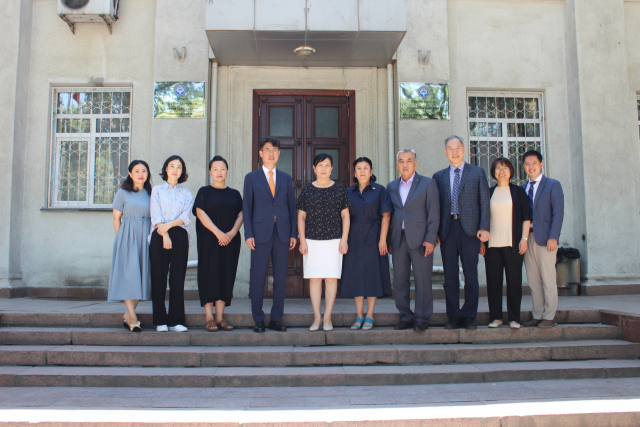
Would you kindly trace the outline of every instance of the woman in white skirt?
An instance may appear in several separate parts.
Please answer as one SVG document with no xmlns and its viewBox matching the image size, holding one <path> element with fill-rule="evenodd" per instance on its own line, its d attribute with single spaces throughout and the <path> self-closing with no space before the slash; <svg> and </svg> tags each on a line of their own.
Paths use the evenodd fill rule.
<svg viewBox="0 0 640 427">
<path fill-rule="evenodd" d="M 337 281 L 341 276 L 343 255 L 347 253 L 347 244 L 350 222 L 349 207 L 351 203 L 347 192 L 343 185 L 331 180 L 331 174 L 333 167 L 333 157 L 323 152 L 315 157 L 313 165 L 317 180 L 305 186 L 297 200 L 298 218 L 298 229 L 300 240 L 299 249 L 303 256 L 304 279 L 310 279 L 310 297 L 314 313 L 314 321 L 310 328 L 311 332 L 319 330 L 321 322 L 325 331 L 333 330 L 331 316 L 337 292 Z M 324 320 L 321 315 L 322 282 L 323 278 L 325 282 L 325 307 Z"/>
</svg>

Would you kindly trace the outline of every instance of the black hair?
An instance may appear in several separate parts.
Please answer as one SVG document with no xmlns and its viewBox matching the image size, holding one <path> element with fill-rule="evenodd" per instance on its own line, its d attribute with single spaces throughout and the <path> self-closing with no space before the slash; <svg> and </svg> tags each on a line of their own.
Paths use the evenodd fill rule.
<svg viewBox="0 0 640 427">
<path fill-rule="evenodd" d="M 216 155 L 211 160 L 209 164 L 209 171 L 211 168 L 213 163 L 217 161 L 223 161 L 228 170 L 228 164 L 227 162 L 222 156 Z"/>
<path fill-rule="evenodd" d="M 524 163 L 526 158 L 530 156 L 535 156 L 538 158 L 539 162 L 542 162 L 543 158 L 541 153 L 536 150 L 530 150 L 526 152 L 525 152 L 523 156 L 522 157 L 522 163 Z"/>
<path fill-rule="evenodd" d="M 151 179 L 151 175 L 149 172 L 149 166 L 145 161 L 141 160 L 132 160 L 128 167 L 128 171 L 131 173 L 134 167 L 138 165 L 143 165 L 147 170 L 148 175 L 146 180 L 144 184 L 144 188 L 150 196 L 152 191 Z M 134 186 L 132 178 L 128 175 L 122 183 L 121 188 L 126 191 L 133 192 L 139 191 Z"/>
<path fill-rule="evenodd" d="M 497 180 L 497 178 L 495 174 L 495 170 L 498 164 L 501 164 L 509 169 L 510 173 L 510 179 L 514 177 L 514 172 L 515 174 L 514 168 L 512 162 L 508 159 L 504 157 L 499 157 L 494 160 L 491 165 L 490 169 L 490 173 L 491 177 Z"/>
<path fill-rule="evenodd" d="M 321 162 L 327 159 L 329 159 L 332 167 L 333 165 L 333 160 L 332 156 L 326 153 L 320 153 L 316 155 L 313 162 L 313 166 L 315 167 Z"/>
<path fill-rule="evenodd" d="M 353 168 L 355 173 L 356 165 L 359 163 L 364 162 L 368 163 L 372 171 L 373 169 L 372 162 L 369 158 L 365 157 L 358 157 L 353 163 Z M 372 182 L 376 182 L 376 178 L 374 174 L 372 174 L 370 180 Z M 354 183 L 358 183 L 358 179 L 354 175 L 353 181 Z"/>
<path fill-rule="evenodd" d="M 280 141 L 276 138 L 271 136 L 267 136 L 267 137 L 262 138 L 259 143 L 259 149 L 261 152 L 263 148 L 266 143 L 271 143 L 274 148 L 278 148 L 279 149 L 281 148 Z"/>
<path fill-rule="evenodd" d="M 168 177 L 166 170 L 169 163 L 175 160 L 179 160 L 182 165 L 182 172 L 177 182 L 180 183 L 187 182 L 188 176 L 186 165 L 184 161 L 180 156 L 176 155 L 171 155 L 164 163 L 160 175 L 164 181 L 167 181 Z"/>
</svg>

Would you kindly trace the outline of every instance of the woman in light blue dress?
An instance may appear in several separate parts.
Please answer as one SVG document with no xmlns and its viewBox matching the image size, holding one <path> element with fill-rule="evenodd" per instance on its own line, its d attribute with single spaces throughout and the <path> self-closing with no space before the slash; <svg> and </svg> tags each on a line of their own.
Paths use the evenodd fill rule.
<svg viewBox="0 0 640 427">
<path fill-rule="evenodd" d="M 124 301 L 127 310 L 124 316 L 124 326 L 133 332 L 141 332 L 140 323 L 137 318 L 135 311 L 139 300 L 151 300 L 151 291 L 148 236 L 151 228 L 150 211 L 150 196 L 152 191 L 148 164 L 141 160 L 133 160 L 128 167 L 129 174 L 116 194 L 113 201 L 113 214 L 114 228 L 116 235 L 113 250 L 112 264 L 109 284 L 108 301 Z"/>
</svg>

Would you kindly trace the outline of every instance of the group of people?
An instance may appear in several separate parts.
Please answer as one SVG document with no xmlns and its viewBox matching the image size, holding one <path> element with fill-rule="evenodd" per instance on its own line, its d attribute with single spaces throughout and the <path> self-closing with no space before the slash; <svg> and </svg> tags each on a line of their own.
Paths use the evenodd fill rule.
<svg viewBox="0 0 640 427">
<path fill-rule="evenodd" d="M 444 270 L 448 329 L 475 329 L 479 297 L 478 254 L 484 255 L 491 327 L 502 326 L 502 283 L 506 275 L 508 321 L 511 328 L 519 328 L 522 293 L 522 267 L 524 262 L 533 300 L 533 319 L 523 326 L 551 327 L 556 325 L 557 293 L 555 258 L 563 219 L 564 199 L 560 183 L 542 175 L 543 159 L 539 151 L 527 151 L 522 157 L 523 167 L 530 179 L 520 187 L 511 183 L 515 170 L 510 160 L 503 157 L 494 160 L 489 171 L 498 184 L 490 189 L 484 169 L 464 162 L 465 147 L 462 137 L 451 136 L 443 142 L 450 166 L 428 178 L 417 173 L 417 156 L 414 148 L 402 148 L 397 155 L 397 167 L 401 177 L 384 186 L 376 183 L 372 161 L 362 156 L 353 162 L 354 185 L 347 188 L 331 179 L 333 157 L 320 152 L 312 162 L 316 180 L 304 186 L 297 200 L 290 176 L 276 167 L 280 156 L 280 142 L 274 137 L 263 138 L 258 145 L 262 167 L 246 175 L 243 195 L 225 185 L 229 166 L 224 158 L 216 155 L 208 165 L 213 184 L 201 188 L 195 198 L 181 184 L 188 179 L 185 162 L 177 155 L 166 159 L 161 172 L 164 183 L 151 188 L 148 164 L 138 159 L 129 164 L 129 175 L 113 200 L 115 239 L 108 300 L 125 302 L 124 326 L 132 331 L 141 331 L 135 312 L 139 300 L 153 299 L 153 321 L 157 331 L 184 331 L 184 283 L 191 238 L 189 231 L 191 213 L 197 217 L 198 289 L 208 331 L 234 329 L 223 319 L 224 309 L 231 303 L 241 244 L 239 229 L 244 224 L 245 243 L 252 253 L 251 304 L 255 332 L 287 331 L 283 323 L 288 253 L 297 247 L 303 257 L 303 278 L 309 280 L 309 292 L 315 318 L 309 330 L 333 330 L 331 315 L 337 294 L 354 299 L 357 317 L 351 329 L 373 329 L 376 299 L 392 295 L 388 255 L 392 257 L 394 272 L 393 292 L 400 319 L 395 329 L 427 330 L 433 310 L 432 281 L 434 249 L 440 246 Z M 270 263 L 273 277 L 273 302 L 267 327 L 263 308 L 263 295 Z M 464 304 L 460 307 L 459 264 L 464 274 Z M 410 287 L 412 270 L 415 284 L 415 306 L 411 310 Z M 164 303 L 168 275 L 170 289 L 168 314 Z M 321 308 L 324 281 L 325 312 Z"/>
</svg>

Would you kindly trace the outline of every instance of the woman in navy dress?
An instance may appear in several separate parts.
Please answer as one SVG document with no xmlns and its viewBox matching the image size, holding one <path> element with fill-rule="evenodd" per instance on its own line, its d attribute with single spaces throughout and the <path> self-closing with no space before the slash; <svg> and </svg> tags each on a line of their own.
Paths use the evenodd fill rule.
<svg viewBox="0 0 640 427">
<path fill-rule="evenodd" d="M 354 180 L 356 184 L 346 189 L 351 201 L 350 212 L 351 226 L 348 239 L 349 251 L 344 256 L 340 296 L 345 297 L 353 297 L 356 305 L 357 318 L 351 329 L 363 329 L 367 330 L 373 328 L 373 316 L 376 300 L 380 297 L 389 297 L 391 293 L 391 286 L 387 248 L 387 237 L 392 209 L 392 205 L 386 189 L 383 185 L 376 184 L 376 179 L 372 172 L 372 161 L 366 157 L 359 157 L 353 164 L 355 175 Z M 363 321 L 365 296 L 367 300 L 367 314 Z"/>
</svg>

